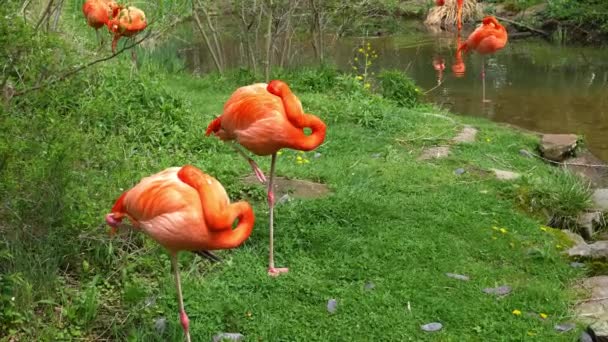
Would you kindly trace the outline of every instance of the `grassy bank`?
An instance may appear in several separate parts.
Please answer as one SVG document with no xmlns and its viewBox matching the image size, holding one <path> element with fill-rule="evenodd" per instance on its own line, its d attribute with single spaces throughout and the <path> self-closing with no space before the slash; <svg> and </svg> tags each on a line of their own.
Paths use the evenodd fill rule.
<svg viewBox="0 0 608 342">
<path fill-rule="evenodd" d="M 330 125 L 326 143 L 316 151 L 304 156 L 311 163 L 297 164 L 294 151 L 284 151 L 278 166 L 279 175 L 327 183 L 333 194 L 323 199 L 294 201 L 281 205 L 276 212 L 278 263 L 289 266 L 293 272 L 274 280 L 266 277 L 267 219 L 262 188 L 244 185 L 240 180 L 250 169 L 228 147 L 203 135 L 206 124 L 218 112 L 234 87 L 251 79 L 229 80 L 217 77 L 194 79 L 186 75 L 127 76 L 109 71 L 103 73 L 103 88 L 93 84 L 67 113 L 60 111 L 67 100 L 54 92 L 70 90 L 70 83 L 27 99 L 57 101 L 21 114 L 4 116 L 2 141 L 4 161 L 2 176 L 4 208 L 2 298 L 4 305 L 3 332 L 29 339 L 52 340 L 67 336 L 177 340 L 181 333 L 176 317 L 175 294 L 167 257 L 160 248 L 140 235 L 125 235 L 111 241 L 100 224 L 116 195 L 142 177 L 167 167 L 191 163 L 216 176 L 223 183 L 233 199 L 246 198 L 253 202 L 257 216 L 256 228 L 250 240 L 238 250 L 220 253 L 226 261 L 214 267 L 186 253 L 181 257 L 186 305 L 192 320 L 192 334 L 205 340 L 218 331 L 238 331 L 255 340 L 325 340 L 396 339 L 495 340 L 508 335 L 515 340 L 529 338 L 567 340 L 573 336 L 554 333 L 553 325 L 569 315 L 568 308 L 573 299 L 567 284 L 578 275 L 559 254 L 565 243 L 523 212 L 533 203 L 564 204 L 564 213 L 572 210 L 564 198 L 568 195 L 557 171 L 518 154 L 520 148 L 534 149 L 535 138 L 484 121 L 434 116 L 438 109 L 425 106 L 407 109 L 336 79 L 315 93 L 314 81 L 282 75 L 294 85 L 307 110 L 320 116 Z M 423 147 L 444 142 L 457 133 L 464 121 L 481 129 L 477 143 L 455 146 L 447 159 L 422 163 L 416 159 Z M 494 167 L 520 172 L 524 178 L 514 182 L 500 182 L 481 170 Z M 514 287 L 512 294 L 500 300 L 480 290 L 504 284 Z M 420 330 L 419 325 L 432 321 L 442 322 L 446 328 L 432 337 Z M 338 312 L 330 316 L 324 306 L 330 297 L 339 300 Z M 168 328 L 161 336 L 155 332 L 154 321 L 166 316 Z M 469 283 L 447 278 L 446 271 L 471 276 Z M 366 281 L 376 285 L 371 291 L 362 290 Z M 459 167 L 469 171 L 459 176 L 453 172 Z M 546 320 L 538 319 L 540 312 L 550 315 Z M 268 168 L 267 160 L 259 159 L 262 168 Z"/>
<path fill-rule="evenodd" d="M 290 273 L 275 279 L 266 275 L 268 231 L 264 189 L 241 182 L 250 172 L 248 165 L 229 148 L 215 139 L 202 136 L 208 122 L 221 111 L 224 102 L 236 87 L 260 80 L 246 71 L 195 78 L 185 74 L 169 74 L 150 63 L 132 71 L 128 56 L 121 57 L 88 69 L 61 83 L 14 98 L 0 113 L 0 337 L 2 341 L 92 340 L 179 341 L 181 335 L 169 258 L 159 246 L 141 234 L 127 233 L 110 240 L 102 220 L 121 191 L 145 176 L 171 166 L 193 164 L 217 178 L 225 186 L 232 200 L 247 199 L 255 207 L 256 225 L 252 237 L 239 249 L 218 253 L 225 261 L 213 266 L 190 254 L 180 255 L 185 302 L 195 340 L 208 340 L 219 331 L 240 332 L 250 340 L 346 341 L 359 340 L 572 340 L 577 333 L 557 334 L 553 325 L 570 319 L 569 308 L 577 295 L 568 289 L 582 271 L 571 268 L 560 254 L 567 244 L 561 233 L 542 227 L 544 210 L 568 218 L 584 206 L 588 195 L 576 179 L 519 153 L 520 149 L 534 150 L 537 138 L 482 120 L 456 117 L 415 100 L 418 92 L 396 91 L 409 81 L 390 74 L 368 89 L 351 75 L 341 75 L 329 68 L 275 72 L 274 76 L 290 83 L 306 109 L 328 123 L 327 141 L 316 151 L 298 155 L 309 163 L 298 163 L 295 151 L 284 151 L 278 162 L 279 176 L 312 180 L 326 184 L 333 193 L 321 199 L 288 201 L 275 211 L 277 265 L 290 267 Z M 448 143 L 467 123 L 480 129 L 475 143 L 452 145 L 450 156 L 442 160 L 418 161 L 423 148 Z M 44 40 L 50 51 L 60 48 L 66 57 L 51 64 L 60 70 L 68 66 L 84 52 L 64 43 Z M 518 172 L 523 176 L 515 181 L 497 181 L 489 171 L 491 167 Z M 514 291 L 503 299 L 483 293 L 481 289 L 509 284 Z M 49 63 L 43 59 L 22 60 L 34 83 L 39 64 Z M 420 331 L 420 324 L 442 322 L 443 331 L 431 334 Z M 328 314 L 325 304 L 332 298 L 339 302 L 336 314 Z M 446 273 L 467 274 L 469 282 L 446 277 Z M 264 170 L 269 168 L 268 158 L 256 158 Z"/>
</svg>

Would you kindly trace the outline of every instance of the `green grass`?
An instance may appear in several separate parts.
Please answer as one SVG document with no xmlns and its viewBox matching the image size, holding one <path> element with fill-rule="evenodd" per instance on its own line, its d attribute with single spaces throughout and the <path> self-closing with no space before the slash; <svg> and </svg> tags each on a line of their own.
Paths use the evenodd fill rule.
<svg viewBox="0 0 608 342">
<path fill-rule="evenodd" d="M 88 340 L 179 341 L 182 334 L 177 315 L 176 295 L 168 255 L 144 234 L 125 233 L 111 240 L 102 220 L 119 194 L 142 178 L 171 166 L 193 164 L 217 178 L 226 188 L 232 200 L 245 199 L 253 204 L 257 222 L 251 238 L 238 249 L 218 253 L 225 261 L 213 266 L 189 253 L 180 257 L 186 308 L 195 340 L 208 340 L 219 331 L 240 332 L 250 340 L 291 341 L 430 340 L 453 341 L 535 340 L 568 341 L 577 338 L 577 332 L 557 334 L 553 324 L 571 319 L 570 305 L 578 298 L 569 285 L 584 272 L 570 267 L 561 253 L 567 244 L 559 231 L 541 229 L 544 210 L 568 218 L 586 206 L 589 194 L 575 178 L 564 175 L 561 171 L 519 154 L 520 149 L 534 150 L 538 138 L 484 120 L 457 117 L 428 105 L 406 108 L 363 89 L 353 77 L 328 70 L 279 71 L 275 74 L 290 83 L 307 111 L 316 114 L 328 123 L 327 141 L 315 151 L 306 154 L 309 164 L 296 164 L 294 151 L 284 151 L 277 164 L 278 175 L 323 182 L 333 193 L 322 199 L 292 201 L 278 206 L 275 213 L 277 266 L 288 266 L 291 272 L 276 279 L 266 276 L 268 232 L 264 189 L 240 182 L 250 171 L 247 163 L 218 139 L 204 137 L 205 128 L 235 88 L 260 79 L 243 71 L 200 78 L 158 70 L 148 59 L 138 72 L 131 72 L 128 56 L 123 56 L 54 86 L 14 99 L 10 107 L 0 107 L 0 318 L 0 342 L 17 338 L 23 341 Z M 423 148 L 448 142 L 465 123 L 480 129 L 476 143 L 455 146 L 447 159 L 421 162 L 416 159 Z M 500 182 L 484 171 L 492 168 L 508 169 L 523 174 L 517 181 Z M 505 284 L 513 286 L 513 293 L 501 300 L 483 293 L 481 289 Z M 434 321 L 442 322 L 444 329 L 436 333 L 422 333 L 419 325 Z M 155 331 L 155 319 L 166 317 L 168 326 L 162 335 Z M 464 282 L 446 277 L 446 272 L 467 274 L 472 280 Z M 338 300 L 338 312 L 329 315 L 325 307 L 330 298 Z M 269 158 L 256 158 L 263 169 L 268 170 Z M 65 54 L 75 56 L 68 46 L 60 45 Z M 458 177 L 453 171 L 462 167 L 468 171 Z M 376 285 L 371 291 L 363 289 L 367 281 Z M 550 316 L 544 321 L 537 318 L 542 311 Z M 27 70 L 38 70 L 35 58 Z"/>
</svg>

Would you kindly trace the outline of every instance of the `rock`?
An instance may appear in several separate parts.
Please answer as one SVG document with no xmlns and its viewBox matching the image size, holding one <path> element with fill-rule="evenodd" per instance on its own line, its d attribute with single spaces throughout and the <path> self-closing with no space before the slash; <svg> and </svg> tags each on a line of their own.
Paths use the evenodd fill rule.
<svg viewBox="0 0 608 342">
<path fill-rule="evenodd" d="M 290 194 L 285 194 L 279 198 L 277 202 L 277 204 L 283 204 L 289 202 L 291 199 L 289 195 Z"/>
<path fill-rule="evenodd" d="M 366 282 L 365 286 L 364 284 L 364 289 L 367 290 L 371 290 L 375 288 L 375 284 L 372 282 Z"/>
<path fill-rule="evenodd" d="M 602 213 L 598 212 L 587 212 L 579 214 L 577 221 L 577 225 L 580 231 L 583 238 L 587 240 L 590 240 L 594 234 L 597 228 L 601 227 L 603 223 L 603 217 Z"/>
<path fill-rule="evenodd" d="M 570 257 L 598 260 L 608 258 L 608 241 L 597 241 L 593 243 L 588 244 L 583 241 L 583 243 L 577 245 L 568 250 L 567 252 Z"/>
<path fill-rule="evenodd" d="M 582 332 L 579 341 L 582 342 L 594 342 L 593 338 L 586 332 Z"/>
<path fill-rule="evenodd" d="M 519 154 L 525 157 L 529 158 L 533 158 L 535 156 L 532 153 L 527 150 L 523 149 L 522 148 L 519 152 Z"/>
<path fill-rule="evenodd" d="M 328 312 L 332 314 L 336 312 L 337 310 L 337 301 L 334 299 L 330 299 L 329 301 L 328 299 L 327 308 Z"/>
<path fill-rule="evenodd" d="M 311 199 L 324 197 L 330 194 L 330 191 L 327 185 L 306 180 L 290 179 L 278 176 L 280 177 L 275 177 L 273 187 L 276 197 L 281 198 L 288 193 L 290 198 L 305 199 Z M 243 179 L 244 183 L 256 186 L 265 187 L 264 185 L 260 184 L 255 175 L 250 175 Z"/>
<path fill-rule="evenodd" d="M 497 179 L 502 180 L 514 180 L 520 177 L 521 175 L 517 173 L 510 171 L 501 170 L 497 169 L 491 169 L 494 173 Z"/>
<path fill-rule="evenodd" d="M 593 204 L 594 209 L 598 210 L 602 212 L 608 212 L 608 188 L 606 189 L 596 189 L 592 195 L 591 199 Z"/>
<path fill-rule="evenodd" d="M 166 322 L 167 324 L 166 318 L 162 317 L 155 320 L 155 330 L 156 330 L 158 334 L 162 335 L 164 332 L 166 328 Z"/>
<path fill-rule="evenodd" d="M 437 322 L 432 322 L 434 323 L 429 323 L 421 326 L 421 328 L 423 331 L 430 332 L 435 332 L 440 330 L 443 328 L 442 324 Z"/>
<path fill-rule="evenodd" d="M 457 143 L 470 143 L 475 141 L 476 135 L 479 131 L 477 129 L 471 126 L 465 126 L 457 135 L 457 136 L 452 139 L 452 142 Z"/>
<path fill-rule="evenodd" d="M 576 268 L 584 268 L 586 265 L 584 263 L 578 262 L 571 262 L 570 265 L 571 267 Z"/>
<path fill-rule="evenodd" d="M 559 332 L 567 332 L 575 328 L 576 326 L 576 324 L 568 322 L 567 323 L 563 323 L 555 325 L 555 330 Z"/>
<path fill-rule="evenodd" d="M 214 334 L 212 342 L 232 341 L 243 341 L 245 337 L 245 336 L 239 333 L 219 333 L 215 335 Z"/>
<path fill-rule="evenodd" d="M 541 139 L 540 150 L 543 156 L 547 159 L 558 162 L 562 161 L 572 154 L 577 145 L 578 136 L 572 134 L 544 134 Z"/>
<path fill-rule="evenodd" d="M 511 287 L 507 285 L 503 285 L 495 288 L 487 288 L 483 289 L 483 292 L 487 294 L 493 294 L 499 296 L 503 296 L 507 295 L 512 292 L 512 288 Z"/>
<path fill-rule="evenodd" d="M 315 158 L 319 158 L 323 155 L 321 153 L 317 152 L 315 152 L 314 157 Z"/>
<path fill-rule="evenodd" d="M 371 158 L 377 159 L 377 158 L 381 157 L 381 153 L 373 153 L 371 156 Z"/>
<path fill-rule="evenodd" d="M 597 341 L 602 341 L 601 337 L 605 338 L 608 337 L 608 276 L 598 276 L 584 279 L 576 286 L 575 291 L 580 292 L 590 293 L 590 298 L 580 301 L 575 305 L 574 310 L 577 320 L 584 324 L 588 324 L 592 334 L 594 334 Z"/>
<path fill-rule="evenodd" d="M 587 181 L 592 188 L 599 188 L 608 187 L 608 167 L 603 161 L 596 157 L 588 150 L 577 152 L 577 156 L 566 160 L 563 163 L 565 168 L 578 175 Z M 605 166 L 607 167 L 600 167 Z"/>
<path fill-rule="evenodd" d="M 454 172 L 456 175 L 461 175 L 465 173 L 466 172 L 465 169 L 461 168 L 456 169 Z"/>
<path fill-rule="evenodd" d="M 464 275 L 457 274 L 451 273 L 446 273 L 445 275 L 448 277 L 453 278 L 459 280 L 465 281 L 469 281 L 471 279 L 468 276 Z"/>
<path fill-rule="evenodd" d="M 431 147 L 423 149 L 421 156 L 417 159 L 420 160 L 438 159 L 447 157 L 449 155 L 450 151 L 448 146 L 434 146 L 436 147 Z"/>
</svg>

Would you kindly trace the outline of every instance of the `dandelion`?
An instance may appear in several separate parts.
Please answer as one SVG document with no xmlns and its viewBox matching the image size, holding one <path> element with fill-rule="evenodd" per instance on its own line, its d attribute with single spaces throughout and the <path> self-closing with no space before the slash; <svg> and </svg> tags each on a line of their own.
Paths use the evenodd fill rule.
<svg viewBox="0 0 608 342">
<path fill-rule="evenodd" d="M 547 231 L 547 227 L 545 226 L 541 226 L 540 229 L 541 231 L 546 232 Z"/>
<path fill-rule="evenodd" d="M 561 245 L 557 244 L 556 247 L 557 249 L 561 249 L 563 247 Z"/>
<path fill-rule="evenodd" d="M 302 159 L 302 158 L 299 154 L 297 157 L 296 155 L 296 160 L 301 161 Z"/>
<path fill-rule="evenodd" d="M 499 229 L 498 227 L 494 226 L 491 228 L 496 231 L 500 230 Z"/>
<path fill-rule="evenodd" d="M 358 80 L 363 80 L 363 76 L 359 75 L 355 78 Z"/>
<path fill-rule="evenodd" d="M 358 51 L 358 52 L 363 53 L 364 52 L 363 48 L 359 48 Z"/>
<path fill-rule="evenodd" d="M 539 316 L 543 319 L 549 318 L 548 317 L 548 315 L 544 313 L 540 313 Z"/>
<path fill-rule="evenodd" d="M 354 57 L 354 61 L 358 61 L 358 57 Z"/>
<path fill-rule="evenodd" d="M 487 141 L 485 142 L 491 142 L 491 139 L 489 138 L 484 139 Z"/>
<path fill-rule="evenodd" d="M 500 228 L 499 230 L 502 234 L 506 234 L 508 232 L 506 228 Z"/>
<path fill-rule="evenodd" d="M 357 67 L 355 66 L 352 67 L 353 70 L 357 70 Z"/>
<path fill-rule="evenodd" d="M 303 163 L 307 163 L 311 162 L 307 159 L 302 160 L 305 162 Z"/>
<path fill-rule="evenodd" d="M 521 314 L 521 311 L 517 309 L 516 309 L 512 311 L 512 314 L 518 316 L 522 315 Z"/>
<path fill-rule="evenodd" d="M 278 156 L 279 154 L 279 156 L 283 154 L 283 152 L 282 151 L 278 151 L 277 154 Z"/>
<path fill-rule="evenodd" d="M 371 86 L 371 84 L 369 83 L 365 83 L 364 86 L 364 88 L 369 89 Z"/>
</svg>

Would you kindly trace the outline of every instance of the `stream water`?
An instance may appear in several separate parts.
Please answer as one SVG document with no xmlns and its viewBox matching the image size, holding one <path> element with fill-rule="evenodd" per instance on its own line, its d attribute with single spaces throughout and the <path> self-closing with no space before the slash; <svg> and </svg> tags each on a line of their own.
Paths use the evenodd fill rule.
<svg viewBox="0 0 608 342">
<path fill-rule="evenodd" d="M 554 45 L 541 40 L 519 40 L 511 39 L 505 48 L 494 55 L 485 58 L 487 103 L 482 101 L 481 56 L 468 53 L 464 58 L 466 69 L 464 76 L 456 77 L 450 68 L 455 61 L 456 33 L 443 32 L 418 34 L 411 36 L 391 36 L 385 37 L 328 39 L 326 54 L 336 66 L 344 70 L 349 70 L 357 47 L 365 38 L 376 51 L 379 57 L 374 62 L 372 69 L 393 68 L 404 70 L 425 90 L 434 89 L 427 94 L 428 99 L 458 114 L 487 117 L 494 121 L 510 123 L 528 129 L 545 133 L 576 133 L 584 136 L 586 143 L 592 152 L 603 160 L 608 160 L 608 49 L 585 47 L 566 47 Z M 213 70 L 213 65 L 204 43 L 192 43 L 185 49 L 186 65 L 191 70 L 206 71 Z M 310 42 L 293 43 L 294 57 L 290 65 L 313 65 L 315 60 Z M 225 39 L 223 43 L 227 65 L 232 66 L 245 65 L 238 41 Z M 438 84 L 438 74 L 433 65 L 433 60 L 442 57 L 445 65 L 440 86 Z M 465 39 L 469 32 L 462 32 Z"/>
</svg>

